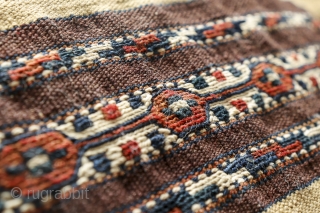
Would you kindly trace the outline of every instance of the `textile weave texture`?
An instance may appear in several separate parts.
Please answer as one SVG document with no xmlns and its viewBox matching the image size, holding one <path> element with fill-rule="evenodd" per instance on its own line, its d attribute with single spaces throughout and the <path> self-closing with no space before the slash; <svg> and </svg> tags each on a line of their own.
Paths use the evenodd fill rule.
<svg viewBox="0 0 320 213">
<path fill-rule="evenodd" d="M 194 212 L 320 212 L 320 91 L 320 23 L 305 11 L 288 2 L 273 0 L 105 0 L 46 0 L 12 1 L 0 0 L 0 213 L 59 212 L 101 213 L 114 212 L 148 213 L 155 212 L 171 213 Z"/>
</svg>

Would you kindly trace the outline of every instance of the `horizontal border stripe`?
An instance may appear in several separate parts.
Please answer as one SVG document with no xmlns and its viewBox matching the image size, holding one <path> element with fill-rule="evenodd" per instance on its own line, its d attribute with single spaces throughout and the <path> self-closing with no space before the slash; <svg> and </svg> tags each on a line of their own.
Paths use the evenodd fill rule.
<svg viewBox="0 0 320 213">
<path fill-rule="evenodd" d="M 277 198 L 277 201 L 273 204 L 268 204 L 271 205 L 266 211 L 263 212 L 270 213 L 274 212 L 279 213 L 292 212 L 296 211 L 301 212 L 311 213 L 320 208 L 320 197 L 319 193 L 320 183 L 319 177 L 317 177 L 307 184 L 305 185 L 299 186 L 291 191 L 279 200 Z M 299 178 L 296 175 L 295 173 L 295 178 Z"/>
<path fill-rule="evenodd" d="M 304 11 L 294 6 L 290 3 L 273 0 L 264 0 L 260 1 L 254 0 L 247 0 L 245 4 L 236 0 L 222 1 L 224 0 L 201 0 L 192 2 L 163 6 L 153 6 L 151 5 L 124 12 L 107 12 L 95 14 L 88 16 L 78 17 L 72 16 L 67 18 L 57 19 L 40 19 L 34 23 L 20 26 L 5 32 L 0 32 L 0 57 L 18 56 L 15 54 L 35 53 L 41 50 L 55 49 L 67 45 L 92 41 L 96 39 L 107 38 L 111 39 L 114 37 L 128 33 L 130 34 L 140 31 L 154 30 L 158 28 L 172 26 L 191 24 L 199 24 L 223 17 L 234 15 L 238 15 L 252 12 L 273 11 L 281 11 L 285 10 L 292 11 L 301 12 Z"/>
<path fill-rule="evenodd" d="M 197 48 L 187 49 L 181 50 L 181 53 L 174 53 L 156 62 L 147 62 L 137 61 L 127 64 L 121 63 L 109 64 L 108 66 L 99 68 L 96 72 L 90 72 L 71 75 L 67 78 L 58 79 L 51 82 L 47 82 L 42 86 L 31 89 L 27 92 L 21 92 L 9 97 L 4 96 L 0 97 L 0 105 L 7 108 L 7 112 L 0 117 L 0 124 L 19 122 L 27 119 L 34 120 L 52 116 L 72 107 L 94 104 L 100 102 L 95 100 L 100 100 L 104 97 L 108 98 L 112 97 L 118 93 L 131 93 L 138 89 L 142 89 L 156 84 L 163 79 L 170 82 L 180 78 L 186 77 L 188 73 L 197 74 L 211 67 L 224 65 L 227 61 L 231 64 L 237 61 L 243 61 L 247 58 L 281 50 L 290 48 L 294 45 L 304 45 L 309 42 L 316 39 L 320 41 L 320 34 L 315 36 L 306 28 L 302 28 L 298 30 L 293 29 L 276 32 L 270 34 L 255 34 L 247 39 L 207 49 Z M 128 72 L 132 78 L 126 78 Z M 145 70 L 140 70 L 142 65 Z M 202 58 L 202 60 L 197 60 L 197 58 Z M 196 70 L 193 69 L 203 67 Z M 23 109 L 24 113 L 20 110 Z"/>
<path fill-rule="evenodd" d="M 0 66 L 0 88 L 5 95 L 16 90 L 23 90 L 26 88 L 32 87 L 44 81 L 64 76 L 68 76 L 75 72 L 81 72 L 94 71 L 99 67 L 116 62 L 129 62 L 135 59 L 150 60 L 158 60 L 166 55 L 185 47 L 198 45 L 204 48 L 215 46 L 245 37 L 257 31 L 267 31 L 277 29 L 297 27 L 308 27 L 312 28 L 311 17 L 304 13 L 280 12 L 282 13 L 267 12 L 240 16 L 228 17 L 224 19 L 204 24 L 200 26 L 189 26 L 176 29 L 169 28 L 153 32 L 141 33 L 138 35 L 129 35 L 111 40 L 99 40 L 89 44 L 78 44 L 74 46 L 65 47 L 58 50 L 53 50 L 32 56 L 20 58 L 10 61 L 3 62 Z"/>
<path fill-rule="evenodd" d="M 51 18 L 61 18 L 71 16 L 87 16 L 96 13 L 106 11 L 117 11 L 131 9 L 139 7 L 148 4 L 159 5 L 176 3 L 183 2 L 189 2 L 192 0 L 135 0 L 115 1 L 95 0 L 84 0 L 80 2 L 77 0 L 48 0 L 44 2 L 40 0 L 30 0 L 26 2 L 22 0 L 18 0 L 16 1 L 9 1 L 3 4 L 1 9 L 0 30 L 5 30 L 14 26 L 19 25 L 26 24 L 35 21 L 40 18 L 46 17 Z"/>
<path fill-rule="evenodd" d="M 245 60 L 240 63 L 228 64 L 236 69 L 237 66 L 243 65 L 246 69 L 245 73 L 251 74 L 247 77 L 251 76 L 252 68 L 251 66 L 255 67 L 257 62 L 268 62 L 272 63 L 272 60 L 278 61 L 277 58 L 286 57 L 288 61 L 277 66 L 286 66 L 290 71 L 290 65 L 291 66 L 297 63 L 293 56 L 299 54 L 299 63 L 303 72 L 311 68 L 303 67 L 308 65 L 317 67 L 319 58 L 318 53 L 319 46 L 316 45 L 312 46 L 308 46 L 303 49 L 297 50 L 291 50 L 280 53 L 273 55 L 269 55 L 261 56 L 258 58 L 251 58 L 249 62 L 249 60 Z M 225 93 L 220 93 L 229 88 L 212 88 L 213 91 L 208 90 L 205 94 L 200 94 L 201 90 L 198 90 L 193 87 L 185 89 L 183 85 L 188 85 L 189 78 L 204 75 L 211 79 L 215 79 L 211 74 L 214 70 L 219 68 L 223 69 L 229 65 L 222 65 L 217 67 L 213 65 L 209 67 L 205 67 L 192 75 L 183 77 L 184 79 L 179 78 L 177 81 L 162 83 L 152 87 L 146 88 L 141 90 L 137 90 L 133 93 L 150 94 L 154 95 L 152 96 L 157 96 L 158 92 L 161 92 L 162 88 L 169 88 L 189 90 L 189 92 L 193 92 L 197 95 L 204 96 L 208 96 L 212 93 L 220 96 Z M 55 122 L 64 124 L 66 119 L 70 116 L 74 116 L 81 111 L 84 110 L 82 106 L 80 109 L 73 108 L 69 109 L 66 109 L 60 113 L 48 118 L 44 119 L 40 124 L 38 120 L 23 122 L 16 123 L 21 126 L 26 123 L 28 124 L 35 123 L 39 123 L 38 125 L 46 126 L 48 123 Z M 118 102 L 123 99 L 124 102 L 127 98 L 128 93 L 119 97 L 110 99 L 101 99 L 98 103 L 86 106 L 86 110 L 93 111 L 91 114 L 95 112 L 94 108 L 102 103 L 105 105 L 112 102 Z M 239 80 L 238 84 L 244 84 L 243 80 L 232 77 L 230 78 L 234 83 Z M 305 94 L 311 91 L 308 90 L 306 91 L 303 89 L 298 89 L 295 91 L 290 91 L 296 93 L 301 92 Z M 41 95 L 34 95 L 35 98 L 40 98 L 36 103 L 43 101 Z M 25 98 L 22 94 L 19 98 L 19 102 Z M 10 128 L 10 124 L 6 124 L 3 128 Z M 60 87 L 58 87 L 59 91 L 57 94 L 61 95 Z M 31 104 L 33 99 L 27 99 Z M 237 93 L 242 91 L 240 86 Z M 144 109 L 145 113 L 150 110 Z M 310 89 L 312 90 L 318 87 L 316 87 Z M 54 99 L 55 102 L 59 99 Z M 27 127 L 25 124 L 23 128 Z M 237 85 L 232 87 L 238 87 Z M 13 105 L 10 107 L 13 108 Z M 294 63 L 292 60 L 294 59 Z M 5 103 L 9 103 L 8 101 Z"/>
<path fill-rule="evenodd" d="M 244 122 L 241 122 L 234 126 L 231 126 L 225 130 L 214 135 L 201 140 L 196 144 L 190 145 L 183 150 L 170 157 L 164 157 L 162 160 L 151 165 L 145 165 L 137 168 L 133 171 L 128 173 L 124 176 L 114 180 L 104 183 L 103 187 L 93 185 L 88 195 L 105 205 L 100 206 L 105 211 L 109 211 L 120 204 L 131 203 L 139 197 L 144 197 L 146 193 L 156 191 L 167 183 L 173 183 L 172 181 L 186 174 L 189 171 L 201 165 L 207 165 L 206 163 L 212 159 L 219 159 L 220 154 L 233 150 L 232 152 L 239 150 L 243 146 L 249 146 L 250 142 L 259 140 L 268 136 L 278 130 L 286 128 L 295 123 L 305 120 L 319 110 L 312 107 L 320 101 L 320 95 L 315 95 L 302 100 L 298 100 L 283 107 L 267 114 L 248 119 Z M 85 209 L 89 212 L 92 207 L 89 201 L 80 201 L 73 200 L 62 205 L 74 205 Z M 191 164 L 185 164 L 182 168 L 181 166 L 186 159 Z M 238 143 L 233 142 L 234 138 L 239 138 Z M 100 194 L 104 194 L 103 198 Z"/>
</svg>

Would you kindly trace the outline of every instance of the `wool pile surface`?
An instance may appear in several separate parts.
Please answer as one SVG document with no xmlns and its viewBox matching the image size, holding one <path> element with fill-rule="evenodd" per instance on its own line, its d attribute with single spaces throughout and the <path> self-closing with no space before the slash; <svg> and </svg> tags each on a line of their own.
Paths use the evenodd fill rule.
<svg viewBox="0 0 320 213">
<path fill-rule="evenodd" d="M 320 207 L 320 23 L 305 11 L 288 2 L 273 0 L 91 0 L 14 0 L 0 0 L 0 211 L 5 213 L 44 212 L 71 212 L 89 213 L 122 212 L 144 213 L 155 212 L 171 213 L 194 212 L 318 212 Z"/>
</svg>

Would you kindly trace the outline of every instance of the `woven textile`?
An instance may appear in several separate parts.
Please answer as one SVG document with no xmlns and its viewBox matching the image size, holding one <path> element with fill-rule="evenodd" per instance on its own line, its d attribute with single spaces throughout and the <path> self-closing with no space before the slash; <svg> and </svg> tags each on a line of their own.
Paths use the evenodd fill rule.
<svg viewBox="0 0 320 213">
<path fill-rule="evenodd" d="M 79 212 L 83 213 L 122 212 L 142 213 L 147 212 L 179 213 L 186 212 L 317 212 L 320 207 L 320 91 L 320 23 L 303 10 L 287 2 L 272 0 L 110 0 L 48 0 L 10 1 L 0 0 L 0 211 L 6 213 L 35 212 Z"/>
</svg>

